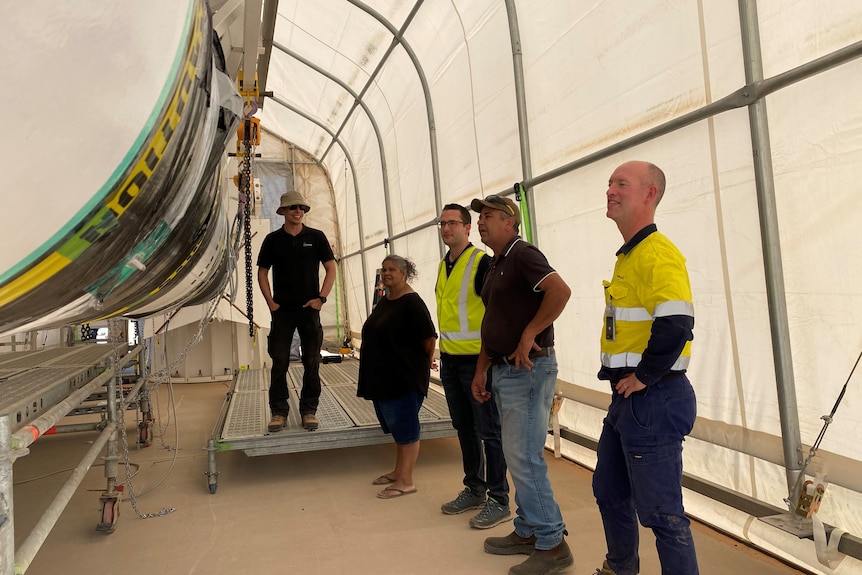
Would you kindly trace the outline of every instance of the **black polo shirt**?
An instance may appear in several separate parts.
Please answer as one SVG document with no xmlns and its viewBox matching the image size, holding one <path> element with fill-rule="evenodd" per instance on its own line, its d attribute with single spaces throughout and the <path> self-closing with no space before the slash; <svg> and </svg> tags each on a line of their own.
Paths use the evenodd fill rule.
<svg viewBox="0 0 862 575">
<path fill-rule="evenodd" d="M 320 292 L 319 273 L 320 264 L 335 259 L 327 238 L 322 231 L 303 225 L 299 235 L 294 236 L 286 232 L 283 227 L 265 236 L 257 260 L 257 266 L 273 270 L 273 298 L 280 306 L 284 306 L 288 309 L 300 307 L 310 300 L 318 296 Z"/>
<path fill-rule="evenodd" d="M 544 298 L 544 292 L 537 287 L 548 275 L 556 273 L 542 253 L 534 246 L 524 241 L 519 237 L 514 237 L 492 261 L 487 273 L 481 295 L 486 308 L 481 329 L 482 345 L 488 356 L 494 359 L 512 354 L 516 349 L 524 330 L 536 314 Z M 553 323 L 535 337 L 535 343 L 541 347 L 554 346 Z"/>
</svg>

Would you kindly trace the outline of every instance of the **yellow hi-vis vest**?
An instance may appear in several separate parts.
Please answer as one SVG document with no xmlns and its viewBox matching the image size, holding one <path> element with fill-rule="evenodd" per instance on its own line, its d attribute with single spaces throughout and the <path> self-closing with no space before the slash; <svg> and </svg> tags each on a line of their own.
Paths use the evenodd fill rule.
<svg viewBox="0 0 862 575">
<path fill-rule="evenodd" d="M 476 295 L 474 287 L 479 262 L 485 253 L 474 246 L 469 246 L 459 257 L 450 275 L 447 277 L 445 261 L 441 260 L 438 267 L 438 277 L 435 290 L 437 305 L 437 311 L 440 334 L 439 344 L 441 352 L 454 355 L 478 355 L 481 347 L 481 325 L 485 309 L 484 305 L 480 297 Z"/>
<path fill-rule="evenodd" d="M 684 258 L 677 248 L 661 233 L 653 232 L 638 244 L 627 254 L 620 254 L 617 259 L 612 280 L 603 282 L 606 308 L 605 318 L 614 317 L 614 339 L 607 339 L 607 325 L 603 331 L 601 341 L 601 360 L 603 366 L 611 368 L 637 367 L 650 338 L 653 319 L 657 317 L 680 315 L 694 316 L 692 296 Z M 688 369 L 691 350 L 691 341 L 687 341 L 680 356 L 670 369 L 674 371 Z"/>
</svg>

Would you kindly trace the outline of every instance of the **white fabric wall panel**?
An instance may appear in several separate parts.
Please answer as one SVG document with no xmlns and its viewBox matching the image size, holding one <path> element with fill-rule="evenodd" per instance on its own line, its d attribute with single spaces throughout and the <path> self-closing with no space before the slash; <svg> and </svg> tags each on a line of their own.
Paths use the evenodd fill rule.
<svg viewBox="0 0 862 575">
<path fill-rule="evenodd" d="M 275 102 L 269 102 L 258 114 L 262 127 L 306 150 L 316 157 L 324 149 L 317 149 L 327 144 L 331 139 L 325 131 L 292 111 Z"/>
<path fill-rule="evenodd" d="M 471 71 L 475 77 L 471 84 L 472 111 L 482 187 L 474 188 L 475 195 L 483 197 L 488 194 L 511 188 L 514 182 L 523 179 L 519 146 L 516 103 L 513 96 L 515 91 L 507 13 L 502 3 L 498 3 L 495 10 L 482 14 L 483 18 L 476 23 L 475 27 L 466 29 Z M 529 90 L 526 96 L 529 100 L 531 95 Z M 458 92 L 452 92 L 449 99 Z"/>
<path fill-rule="evenodd" d="M 366 294 L 373 284 L 373 277 L 369 280 L 363 276 L 361 256 L 353 256 L 342 260 L 341 269 L 345 290 L 346 319 L 351 332 L 359 333 L 366 317 Z"/>
<path fill-rule="evenodd" d="M 860 26 L 862 19 L 862 3 L 853 1 L 839 2 L 827 0 L 798 0 L 791 2 L 784 0 L 759 0 L 757 3 L 765 77 L 770 77 L 843 47 L 859 40 Z"/>
<path fill-rule="evenodd" d="M 706 93 L 712 96 L 707 101 L 714 101 L 734 92 L 745 84 L 738 3 L 726 2 L 710 2 L 700 1 L 702 34 L 702 44 L 706 50 L 706 66 L 708 70 Z"/>
<path fill-rule="evenodd" d="M 357 213 L 356 194 L 354 184 L 354 178 L 345 156 L 340 147 L 334 147 L 327 158 L 327 168 L 332 180 L 336 208 L 341 234 L 343 255 L 352 254 L 361 248 L 359 237 L 359 221 Z"/>
<path fill-rule="evenodd" d="M 859 77 L 862 63 L 856 61 L 839 70 L 834 70 L 775 94 L 768 100 L 773 141 L 773 155 L 788 307 L 801 426 L 804 440 L 813 441 L 821 426 L 820 416 L 829 412 L 855 360 L 862 342 L 862 289 L 853 271 L 862 259 L 862 248 L 855 239 L 862 224 L 862 211 L 856 208 L 858 201 L 857 181 L 862 160 L 862 108 L 855 90 L 847 88 L 847 73 Z M 854 438 L 856 423 L 847 415 L 860 408 L 860 393 L 848 393 L 824 443 L 825 449 L 856 458 L 862 457 L 862 444 Z"/>
<path fill-rule="evenodd" d="M 437 324 L 435 287 L 437 276 L 437 266 L 440 260 L 439 252 L 437 247 L 439 243 L 437 227 L 428 227 L 416 233 L 395 241 L 390 252 L 408 258 L 413 261 L 417 269 L 417 276 L 410 284 L 424 301 L 430 312 L 435 325 Z"/>
<path fill-rule="evenodd" d="M 379 78 L 380 89 L 386 94 L 393 118 L 392 132 L 387 139 L 387 145 L 397 151 L 397 161 L 389 161 L 390 195 L 393 228 L 396 233 L 428 221 L 434 214 L 433 178 L 431 170 L 429 128 L 427 111 L 421 85 L 415 69 L 409 57 L 401 48 L 393 52 Z"/>
<path fill-rule="evenodd" d="M 555 37 L 544 28 L 547 19 L 559 18 L 560 3 L 529 5 L 531 17 L 544 10 L 552 11 L 546 18 L 526 19 L 522 33 L 534 166 L 535 173 L 543 172 L 705 104 L 697 8 L 695 3 L 658 1 L 632 3 L 616 0 L 604 2 L 561 19 L 571 24 Z M 669 21 L 675 24 L 668 31 Z"/>
</svg>

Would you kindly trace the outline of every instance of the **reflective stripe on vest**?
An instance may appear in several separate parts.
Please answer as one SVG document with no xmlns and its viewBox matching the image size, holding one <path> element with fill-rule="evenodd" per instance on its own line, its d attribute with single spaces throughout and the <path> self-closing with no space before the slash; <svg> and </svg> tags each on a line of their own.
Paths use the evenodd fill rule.
<svg viewBox="0 0 862 575">
<path fill-rule="evenodd" d="M 611 368 L 637 367 L 641 360 L 641 354 L 635 353 L 628 353 L 612 354 L 602 353 L 601 356 L 602 365 Z M 672 371 L 688 370 L 690 360 L 690 356 L 680 356 L 675 362 L 670 369 Z"/>
<path fill-rule="evenodd" d="M 451 274 L 447 278 L 445 261 L 440 260 L 437 283 L 435 291 L 437 299 L 438 319 L 440 330 L 439 344 L 441 352 L 456 355 L 474 355 L 479 353 L 481 346 L 481 323 L 484 312 L 484 306 L 474 290 L 478 261 L 485 253 L 472 246 L 457 259 Z"/>
</svg>

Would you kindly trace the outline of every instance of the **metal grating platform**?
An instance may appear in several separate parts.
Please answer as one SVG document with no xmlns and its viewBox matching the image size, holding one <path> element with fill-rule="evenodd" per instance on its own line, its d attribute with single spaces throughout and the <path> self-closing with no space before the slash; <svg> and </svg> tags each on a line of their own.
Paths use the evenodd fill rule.
<svg viewBox="0 0 862 575">
<path fill-rule="evenodd" d="M 226 420 L 223 436 L 233 439 L 253 437 L 263 435 L 265 430 L 265 424 L 268 413 L 267 399 L 265 392 L 255 391 L 243 391 L 234 393 L 231 401 Z"/>
<path fill-rule="evenodd" d="M 264 391 L 268 390 L 269 382 L 269 372 L 266 370 L 242 370 L 238 373 L 234 389 L 235 392 L 246 391 Z"/>
<path fill-rule="evenodd" d="M 356 390 L 355 386 L 338 386 L 332 388 L 332 392 L 337 398 L 344 408 L 350 415 L 357 425 L 378 425 L 378 421 L 371 402 L 356 396 Z"/>
<path fill-rule="evenodd" d="M 114 355 L 114 347 L 106 344 L 87 344 L 76 347 L 68 348 L 54 348 L 37 351 L 14 352 L 0 355 L 0 370 L 18 370 L 36 367 L 53 366 L 89 366 L 99 364 L 104 360 Z M 126 350 L 124 345 L 120 351 L 120 356 L 124 355 Z"/>
<path fill-rule="evenodd" d="M 38 351 L 12 352 L 0 356 L 0 413 L 11 414 L 13 432 L 28 423 L 65 399 L 73 392 L 89 382 L 103 371 L 106 360 L 117 353 L 113 346 L 88 344 L 70 348 L 54 348 Z M 128 347 L 123 345 L 118 355 L 124 356 Z"/>
<path fill-rule="evenodd" d="M 303 368 L 301 364 L 291 365 L 288 370 L 289 401 L 291 408 L 286 428 L 276 433 L 269 433 L 266 428 L 270 415 L 268 404 L 269 370 L 241 370 L 236 376 L 232 393 L 228 394 L 228 405 L 223 425 L 215 438 L 220 450 L 242 450 L 249 455 L 262 455 L 349 447 L 391 441 L 391 437 L 382 433 L 371 402 L 356 396 L 359 360 L 348 359 L 341 363 L 321 364 L 320 371 L 322 388 L 317 415 L 320 422 L 319 430 L 310 432 L 302 428 L 299 410 L 299 393 L 302 383 Z M 456 434 L 451 423 L 445 398 L 433 385 L 419 415 L 423 439 L 452 436 Z"/>
</svg>

